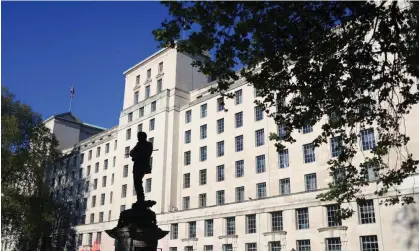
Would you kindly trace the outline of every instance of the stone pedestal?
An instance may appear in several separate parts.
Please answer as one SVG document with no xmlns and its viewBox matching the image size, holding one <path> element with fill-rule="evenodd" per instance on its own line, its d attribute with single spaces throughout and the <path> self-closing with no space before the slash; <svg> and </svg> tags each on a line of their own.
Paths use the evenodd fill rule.
<svg viewBox="0 0 419 251">
<path fill-rule="evenodd" d="M 168 234 L 168 231 L 164 231 L 157 227 L 156 220 L 156 216 L 154 212 L 150 210 L 150 207 L 154 205 L 155 201 L 146 201 L 144 202 L 137 202 L 133 204 L 133 208 L 121 212 L 117 227 L 105 231 L 108 235 L 116 240 L 115 251 L 156 251 L 157 249 L 158 240 L 162 238 Z"/>
</svg>

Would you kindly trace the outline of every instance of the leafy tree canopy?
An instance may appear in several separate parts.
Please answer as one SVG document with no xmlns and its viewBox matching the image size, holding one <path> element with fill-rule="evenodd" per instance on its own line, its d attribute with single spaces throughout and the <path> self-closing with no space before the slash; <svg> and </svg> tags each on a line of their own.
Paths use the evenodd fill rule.
<svg viewBox="0 0 419 251">
<path fill-rule="evenodd" d="M 36 113 L 27 105 L 16 100 L 14 95 L 6 88 L 2 87 L 1 112 L 1 155 L 1 189 L 2 193 L 1 208 L 2 237 L 9 239 L 16 244 L 15 248 L 19 250 L 36 250 L 40 246 L 41 238 L 49 235 L 53 228 L 57 206 L 50 200 L 48 188 L 45 182 L 46 167 L 49 163 L 53 163 L 59 154 L 55 149 L 58 143 L 56 139 L 42 123 L 42 116 Z"/>
<path fill-rule="evenodd" d="M 335 201 L 339 204 L 354 201 L 363 202 L 364 196 L 362 189 L 369 184 L 365 177 L 370 166 L 378 175 L 376 195 L 381 196 L 386 204 L 413 203 L 412 196 L 397 191 L 397 186 L 410 175 L 416 172 L 418 162 L 406 148 L 409 138 L 404 129 L 404 117 L 419 100 L 418 84 L 419 68 L 419 7 L 416 1 L 400 7 L 397 2 L 346 2 L 342 1 L 320 2 L 163 2 L 168 8 L 170 15 L 153 33 L 162 47 L 175 47 L 180 51 L 195 55 L 207 50 L 210 54 L 207 61 L 193 62 L 204 74 L 216 76 L 218 84 L 210 91 L 220 92 L 223 97 L 233 97 L 227 90 L 234 81 L 243 78 L 258 90 L 260 97 L 256 103 L 264 107 L 267 113 L 282 127 L 281 134 L 272 134 L 271 139 L 275 140 L 278 150 L 284 149 L 284 144 L 295 142 L 292 132 L 305 126 L 320 123 L 322 131 L 313 142 L 316 146 L 330 142 L 331 137 L 337 137 L 339 155 L 328 162 L 331 174 L 336 178 L 334 183 L 329 184 L 329 190 L 319 195 L 320 200 Z M 360 130 L 373 127 L 378 138 L 374 147 L 359 165 L 352 161 L 359 150 Z M 341 209 L 341 218 L 350 217 L 354 212 L 350 207 Z M 391 166 L 385 157 L 391 155 L 401 161 Z M 184 31 L 190 32 L 187 39 L 179 41 Z M 235 70 L 244 65 L 240 71 Z"/>
</svg>

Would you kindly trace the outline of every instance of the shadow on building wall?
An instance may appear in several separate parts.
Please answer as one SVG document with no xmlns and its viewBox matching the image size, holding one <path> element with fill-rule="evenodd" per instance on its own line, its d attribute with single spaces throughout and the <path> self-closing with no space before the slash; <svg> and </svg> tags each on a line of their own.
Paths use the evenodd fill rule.
<svg viewBox="0 0 419 251">
<path fill-rule="evenodd" d="M 419 194 L 415 198 L 416 203 L 406 206 L 401 207 L 396 214 L 393 224 L 396 228 L 396 231 L 400 230 L 401 233 L 406 233 L 401 236 L 401 240 L 406 251 L 418 251 L 419 249 Z"/>
</svg>

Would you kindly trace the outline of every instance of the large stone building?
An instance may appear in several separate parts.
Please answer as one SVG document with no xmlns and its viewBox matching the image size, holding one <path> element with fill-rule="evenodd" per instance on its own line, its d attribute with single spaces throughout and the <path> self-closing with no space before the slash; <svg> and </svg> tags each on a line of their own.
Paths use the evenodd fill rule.
<svg viewBox="0 0 419 251">
<path fill-rule="evenodd" d="M 132 178 L 132 161 L 126 155 L 135 144 L 137 131 L 145 131 L 154 145 L 152 160 L 153 171 L 143 179 L 147 198 L 158 202 L 153 209 L 158 215 L 158 225 L 165 230 L 169 230 L 170 234 L 158 243 L 162 251 L 219 251 L 293 250 L 396 251 L 419 250 L 419 206 L 413 205 L 408 207 L 379 205 L 379 201 L 372 193 L 376 185 L 373 181 L 369 188 L 363 189 L 369 202 L 363 206 L 352 205 L 356 212 L 353 217 L 340 223 L 330 218 L 335 208 L 329 203 L 314 199 L 332 180 L 326 162 L 334 155 L 329 144 L 312 150 L 311 142 L 321 130 L 320 124 L 293 133 L 298 142 L 288 146 L 287 151 L 278 154 L 273 142 L 269 141 L 269 133 L 277 131 L 277 124 L 253 104 L 256 98 L 254 89 L 242 80 L 237 81 L 229 91 L 236 93 L 236 98 L 226 100 L 227 113 L 219 103 L 219 96 L 208 92 L 209 88 L 216 83 L 189 65 L 194 58 L 171 49 L 162 49 L 125 72 L 125 88 L 123 108 L 118 126 L 108 130 L 86 125 L 70 114 L 53 117 L 49 120 L 51 130 L 56 134 L 66 155 L 62 162 L 53 168 L 50 180 L 55 198 L 63 197 L 81 212 L 74 220 L 77 237 L 77 249 L 83 247 L 86 251 L 97 239 L 102 251 L 114 251 L 114 241 L 103 231 L 115 227 L 121 211 L 130 207 L 136 201 Z M 409 147 L 415 157 L 419 157 L 419 139 L 417 129 L 419 125 L 419 107 L 415 106 L 410 114 L 405 117 L 407 133 L 412 138 Z M 360 140 L 358 160 L 369 154 L 367 150 L 373 145 L 376 137 L 373 127 Z M 411 176 L 398 187 L 404 193 L 417 193 L 419 186 L 419 176 Z M 86 138 L 87 133 L 95 134 Z"/>
</svg>

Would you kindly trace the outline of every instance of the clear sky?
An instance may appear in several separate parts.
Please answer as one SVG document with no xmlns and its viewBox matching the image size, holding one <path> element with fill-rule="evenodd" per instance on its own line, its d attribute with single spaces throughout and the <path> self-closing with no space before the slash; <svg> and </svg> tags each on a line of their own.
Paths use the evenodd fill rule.
<svg viewBox="0 0 419 251">
<path fill-rule="evenodd" d="M 151 33 L 153 29 L 158 28 L 168 13 L 167 8 L 158 2 L 1 2 L 1 30 L 2 34 L 1 57 L 1 84 L 10 88 L 19 100 L 30 105 L 45 118 L 58 113 L 68 112 L 71 86 L 75 84 L 75 96 L 71 111 L 84 122 L 109 128 L 117 124 L 123 101 L 124 79 L 122 72 L 158 50 L 157 43 Z"/>
</svg>

